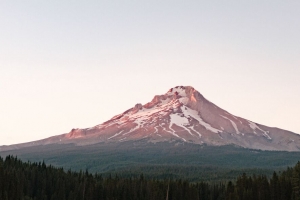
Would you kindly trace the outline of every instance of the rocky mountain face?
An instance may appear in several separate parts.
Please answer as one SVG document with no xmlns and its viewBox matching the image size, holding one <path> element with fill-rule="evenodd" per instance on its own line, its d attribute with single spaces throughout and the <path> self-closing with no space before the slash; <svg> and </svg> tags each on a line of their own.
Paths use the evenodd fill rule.
<svg viewBox="0 0 300 200">
<path fill-rule="evenodd" d="M 152 101 L 144 105 L 138 103 L 132 108 L 99 125 L 90 128 L 82 129 L 73 129 L 68 133 L 33 142 L 0 147 L 1 151 L 6 150 L 17 149 L 30 146 L 42 145 L 56 143 L 74 143 L 78 145 L 88 145 L 103 142 L 107 143 L 112 142 L 137 141 L 142 139 L 154 143 L 165 141 L 179 141 L 187 143 L 204 144 L 215 146 L 228 145 L 235 145 L 252 149 L 270 150 L 291 151 L 300 151 L 300 135 L 281 129 L 268 127 L 233 115 L 215 105 L 206 99 L 196 90 L 192 87 L 188 86 L 178 86 L 169 90 L 166 94 L 155 96 Z"/>
</svg>

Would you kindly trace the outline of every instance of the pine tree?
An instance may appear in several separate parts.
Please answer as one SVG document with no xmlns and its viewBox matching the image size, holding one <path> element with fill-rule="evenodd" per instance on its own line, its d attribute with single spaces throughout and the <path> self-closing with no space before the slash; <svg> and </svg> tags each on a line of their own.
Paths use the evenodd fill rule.
<svg viewBox="0 0 300 200">
<path fill-rule="evenodd" d="M 294 168 L 293 170 L 292 177 L 292 186 L 293 196 L 295 200 L 300 200 L 300 162 L 298 162 Z"/>
</svg>

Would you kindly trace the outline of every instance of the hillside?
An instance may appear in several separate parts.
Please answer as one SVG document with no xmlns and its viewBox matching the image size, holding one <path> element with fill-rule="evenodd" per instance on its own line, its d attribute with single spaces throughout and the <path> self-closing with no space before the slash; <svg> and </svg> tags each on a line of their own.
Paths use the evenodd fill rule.
<svg viewBox="0 0 300 200">
<path fill-rule="evenodd" d="M 44 161 L 55 166 L 78 171 L 86 169 L 94 173 L 101 173 L 105 174 L 114 173 L 122 174 L 125 176 L 138 175 L 142 173 L 146 176 L 160 178 L 172 177 L 189 179 L 191 181 L 197 181 L 204 180 L 208 181 L 231 180 L 243 172 L 271 175 L 274 170 L 282 170 L 289 166 L 293 166 L 300 159 L 300 152 L 283 152 L 255 150 L 247 149 L 235 146 L 213 146 L 193 144 L 186 144 L 185 142 L 175 143 L 163 142 L 154 144 L 144 140 L 133 142 L 128 141 L 120 143 L 102 143 L 86 146 L 77 146 L 73 144 L 55 144 L 30 147 L 12 151 L 0 152 L 0 156 L 15 155 L 25 161 L 40 162 Z"/>
</svg>

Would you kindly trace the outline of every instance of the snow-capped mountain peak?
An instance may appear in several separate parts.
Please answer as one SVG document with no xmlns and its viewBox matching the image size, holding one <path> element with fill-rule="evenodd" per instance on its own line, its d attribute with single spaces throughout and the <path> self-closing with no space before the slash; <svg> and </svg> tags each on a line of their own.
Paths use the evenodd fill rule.
<svg viewBox="0 0 300 200">
<path fill-rule="evenodd" d="M 156 95 L 151 102 L 144 104 L 137 104 L 132 108 L 124 112 L 101 124 L 89 129 L 83 129 L 75 134 L 71 132 L 65 136 L 68 138 L 89 137 L 93 137 L 97 136 L 100 141 L 108 142 L 113 141 L 121 142 L 130 140 L 147 139 L 151 142 L 156 142 L 174 140 L 200 144 L 205 143 L 211 145 L 220 145 L 233 144 L 250 148 L 268 149 L 272 150 L 281 149 L 298 149 L 298 145 L 295 143 L 295 139 L 300 142 L 298 135 L 290 133 L 285 133 L 285 136 L 280 136 L 280 138 L 291 137 L 290 139 L 284 140 L 277 142 L 278 134 L 272 134 L 283 130 L 266 127 L 242 118 L 237 117 L 218 107 L 204 98 L 197 90 L 190 86 L 178 86 L 171 89 L 166 93 L 162 95 Z"/>
<path fill-rule="evenodd" d="M 276 128 L 267 127 L 233 115 L 226 111 L 220 108 L 204 98 L 197 90 L 190 86 L 178 86 L 170 89 L 167 93 L 160 95 L 155 95 L 151 102 L 143 105 L 139 103 L 128 110 L 118 115 L 103 123 L 87 129 L 73 129 L 69 133 L 53 137 L 36 142 L 34 144 L 65 143 L 75 143 L 79 145 L 83 145 L 92 144 L 100 142 L 113 142 L 134 141 L 143 139 L 149 142 L 176 141 L 199 144 L 216 145 L 227 145 L 232 144 L 243 147 L 255 149 L 272 150 L 300 151 L 300 135 L 287 131 Z"/>
</svg>

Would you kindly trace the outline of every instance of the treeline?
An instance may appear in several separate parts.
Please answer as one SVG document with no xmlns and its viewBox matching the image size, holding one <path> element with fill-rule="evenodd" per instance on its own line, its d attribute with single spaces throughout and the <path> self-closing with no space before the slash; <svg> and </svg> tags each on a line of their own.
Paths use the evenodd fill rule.
<svg viewBox="0 0 300 200">
<path fill-rule="evenodd" d="M 147 166 L 146 164 L 142 165 L 131 166 L 126 168 L 117 169 L 102 173 L 102 176 L 105 177 L 112 175 L 114 176 L 115 174 L 120 175 L 125 178 L 135 177 L 139 177 L 140 174 L 143 174 L 145 178 L 149 179 L 157 179 L 161 180 L 168 179 L 174 180 L 175 179 L 182 179 L 184 176 L 184 179 L 190 182 L 199 182 L 203 181 L 205 182 L 212 183 L 227 182 L 231 180 L 235 180 L 238 176 L 244 173 L 249 174 L 263 174 L 267 176 L 267 177 L 271 177 L 274 170 L 262 168 L 225 168 L 214 166 L 208 166 L 182 165 L 158 165 L 153 164 Z"/>
<path fill-rule="evenodd" d="M 300 152 L 283 152 L 267 151 L 248 149 L 232 146 L 211 146 L 194 144 L 190 144 L 175 142 L 165 142 L 151 143 L 142 140 L 133 142 L 131 141 L 117 143 L 100 143 L 93 145 L 79 146 L 72 144 L 57 144 L 29 147 L 6 152 L 0 151 L 0 155 L 4 158 L 8 155 L 16 155 L 23 161 L 39 162 L 52 163 L 57 167 L 61 167 L 79 172 L 82 169 L 87 169 L 91 173 L 101 172 L 102 176 L 106 177 L 109 174 L 120 174 L 124 177 L 128 178 L 133 176 L 138 177 L 142 172 L 146 178 L 161 179 L 175 179 L 184 178 L 191 182 L 198 182 L 202 181 L 215 182 L 234 180 L 244 172 L 249 175 L 256 174 L 263 174 L 270 178 L 274 171 L 285 170 L 288 166 L 292 166 L 296 164 L 300 157 Z"/>
<path fill-rule="evenodd" d="M 224 199 L 233 200 L 295 200 L 300 199 L 300 162 L 297 163 L 295 167 L 289 168 L 278 175 L 274 172 L 272 177 L 268 179 L 265 175 L 254 176 L 248 176 L 244 174 L 240 176 L 233 183 L 232 181 L 216 184 L 211 184 L 203 182 L 193 183 L 179 179 L 173 180 L 160 180 L 145 178 L 142 174 L 137 178 L 125 178 L 114 176 L 103 177 L 97 174 L 93 175 L 87 172 L 81 172 L 64 171 L 63 168 L 56 168 L 52 166 L 46 166 L 45 162 L 39 163 L 25 163 L 15 157 L 8 156 L 4 159 L 0 158 L 0 200 L 28 200 L 32 199 L 41 200 L 91 200 L 95 199 L 112 200 L 132 200 L 136 199 L 139 200 L 147 199 L 160 200 L 158 199 L 180 200 L 184 199 L 191 200 L 195 199 L 212 200 L 220 200 Z"/>
</svg>

